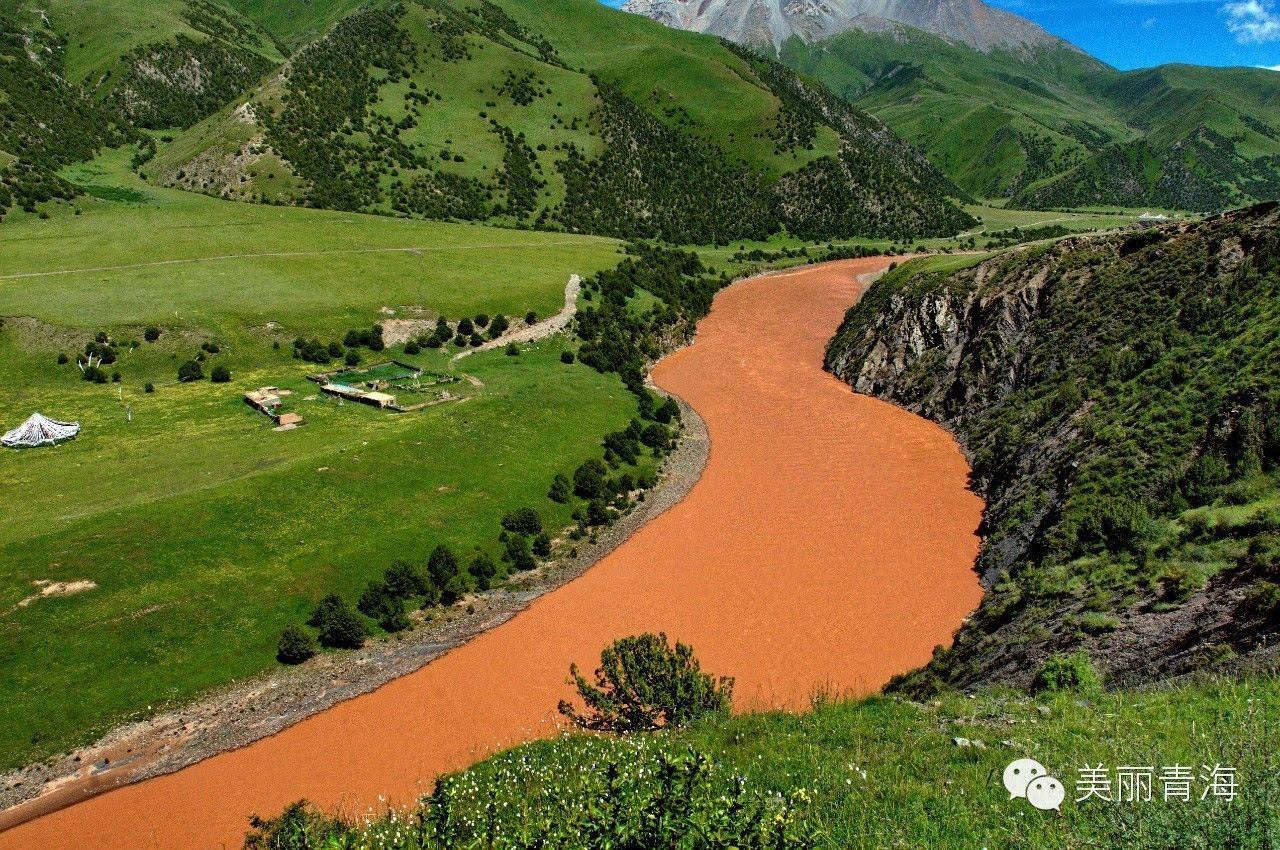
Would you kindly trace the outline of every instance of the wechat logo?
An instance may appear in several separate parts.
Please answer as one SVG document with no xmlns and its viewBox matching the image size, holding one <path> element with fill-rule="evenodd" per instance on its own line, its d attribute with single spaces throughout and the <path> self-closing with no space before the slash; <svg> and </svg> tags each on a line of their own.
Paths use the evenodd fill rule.
<svg viewBox="0 0 1280 850">
<path fill-rule="evenodd" d="M 1012 761 L 1005 769 L 1003 775 L 1003 784 L 1010 795 L 1010 799 L 1024 798 L 1034 807 L 1042 811 L 1059 810 L 1065 798 L 1065 788 L 1060 780 L 1050 775 L 1044 766 L 1034 759 L 1025 758 Z"/>
</svg>

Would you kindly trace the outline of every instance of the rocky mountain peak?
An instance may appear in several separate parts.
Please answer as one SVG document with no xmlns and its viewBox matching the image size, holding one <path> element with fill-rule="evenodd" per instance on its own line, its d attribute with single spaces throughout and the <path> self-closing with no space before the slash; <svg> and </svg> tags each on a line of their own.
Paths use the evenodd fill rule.
<svg viewBox="0 0 1280 850">
<path fill-rule="evenodd" d="M 997 48 L 1017 49 L 1040 46 L 1066 46 L 1065 42 L 1030 21 L 977 0 L 627 0 L 622 9 L 644 15 L 672 27 L 717 35 L 742 44 L 772 45 L 776 50 L 793 35 L 811 43 L 850 29 L 879 31 L 903 24 L 988 52 Z"/>
</svg>

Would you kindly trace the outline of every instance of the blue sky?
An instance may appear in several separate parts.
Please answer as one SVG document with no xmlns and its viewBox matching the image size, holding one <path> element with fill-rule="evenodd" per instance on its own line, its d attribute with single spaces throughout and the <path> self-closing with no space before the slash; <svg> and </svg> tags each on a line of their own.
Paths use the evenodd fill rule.
<svg viewBox="0 0 1280 850">
<path fill-rule="evenodd" d="M 986 0 L 1028 18 L 1118 68 L 1129 69 L 1173 62 L 1214 65 L 1280 66 L 1280 0 Z M 602 0 L 609 5 L 619 6 L 622 0 Z"/>
</svg>

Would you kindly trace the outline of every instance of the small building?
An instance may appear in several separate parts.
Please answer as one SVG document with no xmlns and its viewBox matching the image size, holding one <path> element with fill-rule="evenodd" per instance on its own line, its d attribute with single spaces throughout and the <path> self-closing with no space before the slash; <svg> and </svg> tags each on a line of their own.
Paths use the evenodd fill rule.
<svg viewBox="0 0 1280 850">
<path fill-rule="evenodd" d="M 304 421 L 300 414 L 293 412 L 287 412 L 279 415 L 276 419 L 277 426 L 275 430 L 280 431 L 291 430 L 304 424 Z"/>
<path fill-rule="evenodd" d="M 254 391 L 246 392 L 244 396 L 246 403 L 263 413 L 273 416 L 282 403 L 282 399 L 279 389 L 275 387 L 263 387 Z"/>
<path fill-rule="evenodd" d="M 366 402 L 385 409 L 396 405 L 396 397 L 382 392 L 369 392 L 364 394 L 363 398 Z"/>
</svg>

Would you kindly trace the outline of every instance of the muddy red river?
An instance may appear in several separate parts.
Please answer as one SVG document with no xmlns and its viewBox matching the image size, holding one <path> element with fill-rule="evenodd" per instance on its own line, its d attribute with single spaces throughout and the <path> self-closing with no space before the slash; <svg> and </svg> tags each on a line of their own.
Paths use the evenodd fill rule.
<svg viewBox="0 0 1280 850">
<path fill-rule="evenodd" d="M 273 814 L 298 797 L 353 813 L 414 800 L 442 772 L 465 766 L 496 750 L 554 732 L 570 661 L 591 669 L 602 647 L 619 636 L 657 630 L 693 645 L 706 671 L 736 676 L 735 709 L 803 708 L 816 690 L 863 693 L 878 689 L 890 676 L 922 664 L 976 606 L 981 592 L 973 570 L 982 502 L 967 487 L 967 462 L 944 429 L 880 401 L 858 395 L 821 369 L 824 346 L 864 287 L 858 277 L 882 269 L 887 260 L 850 261 L 744 281 L 722 292 L 693 345 L 665 359 L 653 372 L 654 382 L 686 399 L 706 420 L 712 448 L 703 476 L 683 501 L 651 522 L 584 575 L 539 599 L 519 615 L 403 678 L 302 721 L 278 734 L 173 773 L 106 793 L 0 833 L 0 848 L 239 848 L 250 812 Z"/>
</svg>

